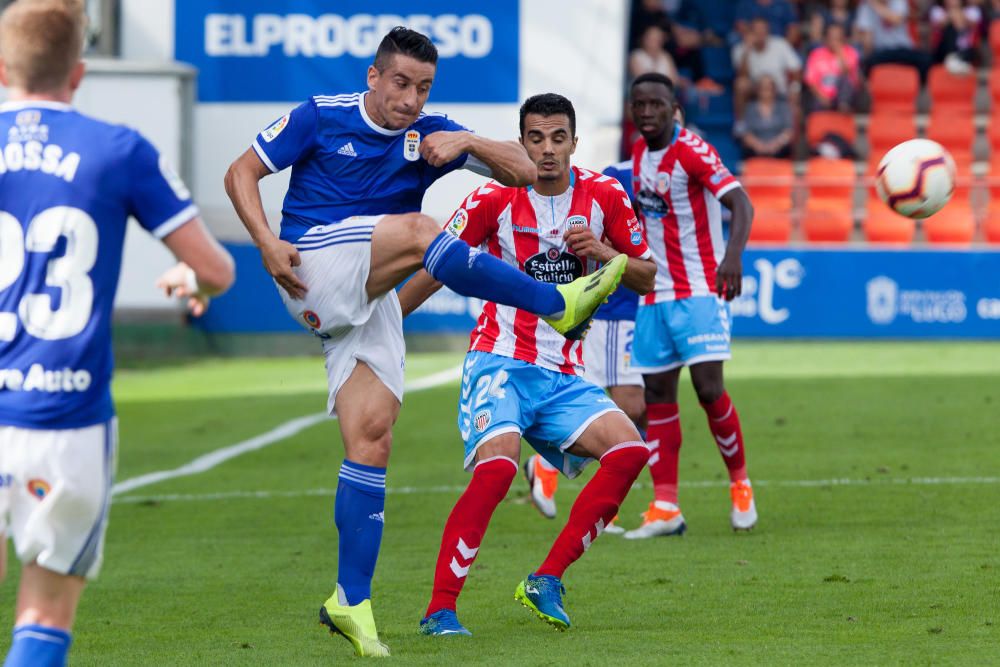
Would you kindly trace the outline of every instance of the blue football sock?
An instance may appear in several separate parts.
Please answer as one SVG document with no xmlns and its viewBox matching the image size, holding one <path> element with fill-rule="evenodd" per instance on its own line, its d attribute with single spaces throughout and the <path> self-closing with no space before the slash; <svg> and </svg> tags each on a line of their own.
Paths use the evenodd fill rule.
<svg viewBox="0 0 1000 667">
<path fill-rule="evenodd" d="M 71 635 L 68 631 L 34 624 L 15 626 L 13 633 L 13 641 L 5 660 L 4 667 L 62 667 L 66 665 L 67 654 L 72 641 Z"/>
<path fill-rule="evenodd" d="M 477 248 L 473 247 L 443 231 L 429 246 L 424 257 L 424 265 L 430 275 L 459 294 L 516 307 L 539 315 L 552 316 L 561 314 L 565 307 L 565 302 L 554 285 L 537 281 L 515 268 Z"/>
<path fill-rule="evenodd" d="M 335 521 L 339 534 L 339 565 L 337 581 L 342 604 L 355 605 L 371 597 L 371 583 L 380 547 L 384 524 L 385 486 L 385 468 L 373 467 L 352 462 L 345 459 L 341 466 L 335 504 Z"/>
</svg>

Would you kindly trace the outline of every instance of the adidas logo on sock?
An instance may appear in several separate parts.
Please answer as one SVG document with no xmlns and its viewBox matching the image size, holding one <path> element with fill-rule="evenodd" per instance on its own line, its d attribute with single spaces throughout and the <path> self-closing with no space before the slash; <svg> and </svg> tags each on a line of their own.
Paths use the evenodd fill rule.
<svg viewBox="0 0 1000 667">
<path fill-rule="evenodd" d="M 368 516 L 368 519 L 384 523 L 384 510 L 383 512 L 373 513 Z"/>
<path fill-rule="evenodd" d="M 348 143 L 339 148 L 337 151 L 338 154 L 347 156 L 352 157 L 358 156 L 353 147 L 351 142 Z"/>
</svg>

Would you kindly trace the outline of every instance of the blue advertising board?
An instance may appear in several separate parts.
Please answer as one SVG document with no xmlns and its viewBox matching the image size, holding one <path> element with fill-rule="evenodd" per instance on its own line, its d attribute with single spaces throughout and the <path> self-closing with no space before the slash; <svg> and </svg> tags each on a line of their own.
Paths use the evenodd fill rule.
<svg viewBox="0 0 1000 667">
<path fill-rule="evenodd" d="M 199 68 L 198 95 L 200 102 L 298 102 L 320 93 L 334 94 L 359 91 L 366 88 L 366 71 L 383 36 L 395 25 L 405 25 L 429 36 L 438 48 L 439 64 L 430 100 L 437 103 L 514 103 L 519 99 L 519 0 L 499 0 L 471 5 L 459 0 L 381 0 L 377 3 L 361 0 L 176 0 L 175 58 Z"/>
<path fill-rule="evenodd" d="M 734 337 L 853 338 L 969 338 L 1000 339 L 1000 251 L 892 250 L 851 249 L 847 250 L 783 248 L 750 250 L 744 253 L 744 294 L 732 304 Z M 245 245 L 229 245 L 237 261 L 239 281 L 231 292 L 215 300 L 199 325 L 209 331 L 238 332 L 301 331 L 283 308 L 271 281 L 262 268 L 256 248 Z M 407 334 L 468 334 L 474 326 L 481 304 L 443 289 L 403 322 Z"/>
</svg>

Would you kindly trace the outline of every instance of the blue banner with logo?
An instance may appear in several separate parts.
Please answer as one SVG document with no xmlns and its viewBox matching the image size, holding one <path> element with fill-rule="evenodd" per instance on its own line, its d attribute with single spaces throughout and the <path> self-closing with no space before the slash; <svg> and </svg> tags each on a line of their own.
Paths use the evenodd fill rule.
<svg viewBox="0 0 1000 667">
<path fill-rule="evenodd" d="M 440 52 L 437 72 L 430 99 L 437 103 L 512 103 L 518 101 L 519 45 L 519 0 L 494 0 L 488 3 L 469 3 L 458 0 L 378 0 L 326 0 L 176 0 L 175 58 L 199 68 L 198 89 L 200 102 L 300 102 L 315 94 L 355 92 L 366 88 L 366 71 L 383 36 L 395 25 L 404 25 L 429 36 Z"/>
<path fill-rule="evenodd" d="M 732 303 L 733 337 L 858 338 L 1000 338 L 1000 251 L 766 249 L 757 248 L 744 252 L 744 294 Z M 287 314 L 268 275 L 263 270 L 257 250 L 249 245 L 228 245 L 237 262 L 239 280 L 233 290 L 214 301 L 199 325 L 208 331 L 227 332 L 302 331 Z M 403 322 L 407 334 L 468 334 L 474 326 L 482 304 L 443 289 Z"/>
</svg>

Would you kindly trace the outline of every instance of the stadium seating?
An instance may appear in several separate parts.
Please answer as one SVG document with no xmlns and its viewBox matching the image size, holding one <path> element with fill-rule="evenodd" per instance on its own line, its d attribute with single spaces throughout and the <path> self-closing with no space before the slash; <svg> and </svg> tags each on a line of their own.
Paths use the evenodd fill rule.
<svg viewBox="0 0 1000 667">
<path fill-rule="evenodd" d="M 744 162 L 741 180 L 756 208 L 778 211 L 790 211 L 793 205 L 792 193 L 795 181 L 792 163 L 788 160 L 768 158 L 751 158 Z"/>
<path fill-rule="evenodd" d="M 820 111 L 809 114 L 806 124 L 806 132 L 808 144 L 811 150 L 829 133 L 836 134 L 844 138 L 851 144 L 855 143 L 857 135 L 857 129 L 854 116 L 850 114 L 828 111 Z"/>
<path fill-rule="evenodd" d="M 952 154 L 957 166 L 968 166 L 972 161 L 973 142 L 975 137 L 975 128 L 973 114 L 935 104 L 931 114 L 927 137 L 943 145 Z"/>
<path fill-rule="evenodd" d="M 821 158 L 812 158 L 807 162 L 805 179 L 808 195 L 806 203 L 807 207 L 822 208 L 851 208 L 856 177 L 854 162 L 846 159 L 832 160 Z M 825 203 L 816 205 L 820 200 Z"/>
<path fill-rule="evenodd" d="M 992 244 L 1000 244 L 1000 209 L 991 209 L 987 209 L 987 214 L 983 226 L 983 234 L 986 241 Z"/>
<path fill-rule="evenodd" d="M 993 62 L 996 63 L 1000 62 L 1000 22 L 994 21 L 990 23 L 989 32 L 989 43 L 993 58 Z"/>
<path fill-rule="evenodd" d="M 754 218 L 749 239 L 750 244 L 783 244 L 788 243 L 791 237 L 793 228 L 791 212 L 787 210 L 778 210 L 762 208 L 755 202 Z"/>
<path fill-rule="evenodd" d="M 951 74 L 943 65 L 936 65 L 930 69 L 928 81 L 929 92 L 934 110 L 945 109 L 964 112 L 970 114 L 974 111 L 974 101 L 977 83 L 976 74 L 964 75 Z"/>
<path fill-rule="evenodd" d="M 1000 67 L 995 67 L 990 71 L 989 80 L 989 85 L 990 95 L 992 102 L 992 106 L 995 116 L 1000 110 Z"/>
<path fill-rule="evenodd" d="M 913 113 L 876 113 L 870 117 L 867 131 L 869 144 L 869 168 L 868 173 L 874 173 L 875 167 L 887 151 L 899 143 L 913 138 L 917 135 L 915 119 Z"/>
<path fill-rule="evenodd" d="M 804 212 L 802 222 L 803 233 L 806 240 L 810 242 L 823 243 L 845 243 L 849 241 L 854 225 L 853 215 L 850 209 L 822 208 L 807 208 Z"/>
<path fill-rule="evenodd" d="M 906 245 L 912 243 L 916 229 L 916 221 L 898 214 L 878 200 L 870 200 L 862 226 L 866 240 L 871 243 Z"/>
<path fill-rule="evenodd" d="M 932 244 L 968 245 L 972 241 L 975 231 L 975 219 L 972 209 L 960 205 L 956 202 L 952 202 L 936 214 L 922 221 L 926 241 Z"/>
<path fill-rule="evenodd" d="M 882 64 L 872 68 L 869 79 L 869 88 L 872 100 L 872 113 L 899 112 L 913 114 L 920 87 L 918 72 L 912 67 L 893 64 Z"/>
</svg>

